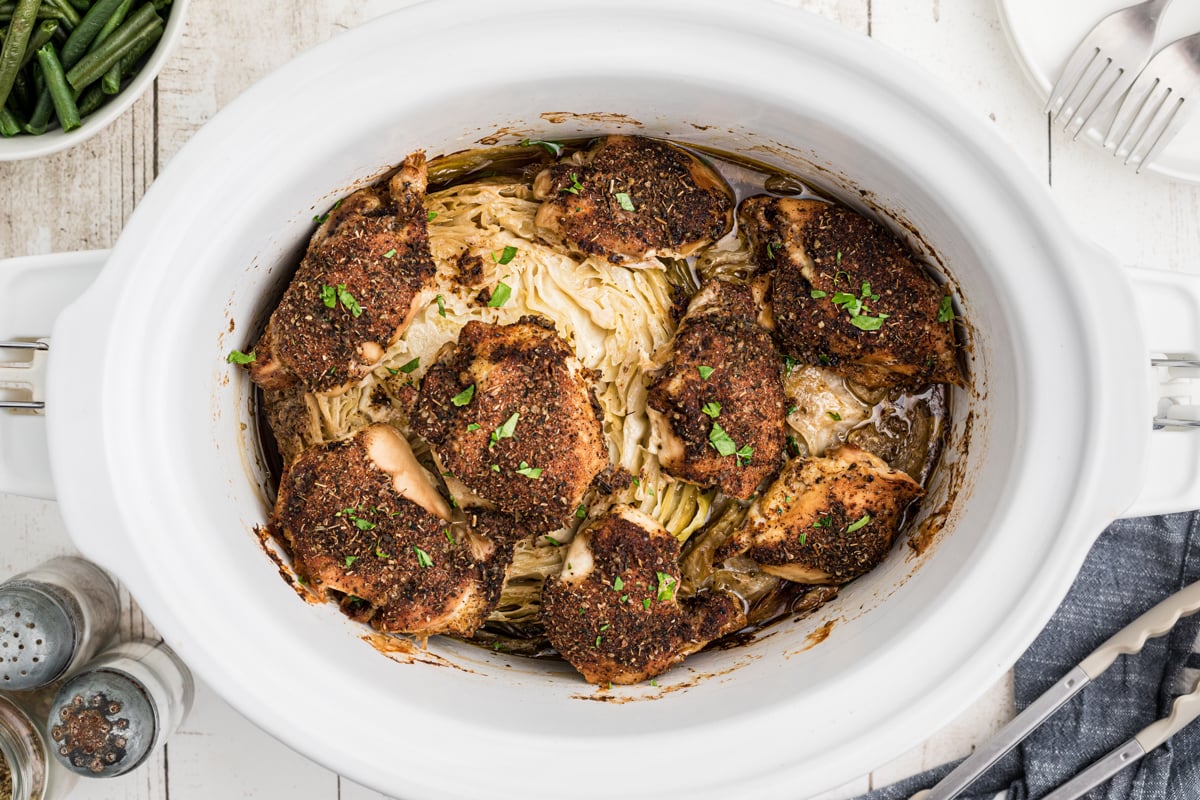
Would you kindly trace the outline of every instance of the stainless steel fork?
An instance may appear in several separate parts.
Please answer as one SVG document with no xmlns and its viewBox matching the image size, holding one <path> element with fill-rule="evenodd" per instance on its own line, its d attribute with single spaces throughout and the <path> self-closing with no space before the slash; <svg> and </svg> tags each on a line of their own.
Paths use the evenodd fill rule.
<svg viewBox="0 0 1200 800">
<path fill-rule="evenodd" d="M 1200 102 L 1200 34 L 1194 34 L 1170 44 L 1153 57 L 1134 82 L 1116 115 L 1105 139 L 1105 147 L 1116 147 L 1114 154 L 1139 172 L 1144 165 L 1152 162 L 1183 127 Z"/>
<path fill-rule="evenodd" d="M 1156 33 L 1163 12 L 1172 0 L 1146 0 L 1138 4 L 1117 11 L 1104 18 L 1092 29 L 1075 50 L 1051 92 L 1044 111 L 1052 114 L 1055 123 L 1065 120 L 1067 133 L 1077 137 L 1094 115 L 1112 110 L 1153 54 Z"/>
</svg>

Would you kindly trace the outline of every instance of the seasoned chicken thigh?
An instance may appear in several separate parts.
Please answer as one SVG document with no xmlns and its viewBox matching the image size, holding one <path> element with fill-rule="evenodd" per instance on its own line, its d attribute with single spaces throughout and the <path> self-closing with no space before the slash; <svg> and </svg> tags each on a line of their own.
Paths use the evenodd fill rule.
<svg viewBox="0 0 1200 800">
<path fill-rule="evenodd" d="M 807 364 L 825 366 L 868 387 L 963 382 L 957 363 L 950 296 L 929 277 L 906 248 L 878 224 L 848 209 L 813 200 L 756 196 L 742 201 L 738 221 L 750 240 L 759 269 L 773 272 L 773 305 L 777 339 L 782 352 Z"/>
<path fill-rule="evenodd" d="M 892 469 L 878 457 L 850 446 L 841 446 L 822 458 L 792 459 L 777 479 L 752 506 L 743 527 L 717 551 L 717 562 L 743 553 L 758 563 L 763 571 L 798 583 L 841 584 L 869 571 L 887 555 L 907 506 L 924 493 L 922 487 L 903 472 Z"/>
<path fill-rule="evenodd" d="M 727 234 L 733 225 L 734 193 L 717 172 L 694 155 L 662 141 L 645 138 L 612 135 L 600 139 L 579 164 L 564 162 L 542 171 L 534 181 L 535 198 L 544 201 L 534 221 L 545 234 L 586 255 L 597 255 L 616 263 L 662 256 L 684 256 Z"/>
<path fill-rule="evenodd" d="M 631 684 L 656 676 L 710 642 L 744 626 L 745 620 L 741 602 L 722 592 L 704 592 L 682 602 L 676 595 L 680 579 L 678 564 L 680 543 L 653 518 L 629 506 L 617 506 L 577 535 L 568 548 L 562 573 L 547 581 L 543 596 L 543 620 L 547 637 L 562 656 L 591 683 Z"/>
<path fill-rule="evenodd" d="M 728 495 L 745 499 L 779 467 L 785 442 L 784 395 L 779 362 L 770 335 L 756 323 L 756 307 L 750 288 L 713 280 L 694 296 L 675 336 L 670 359 L 648 389 L 647 408 L 660 447 L 659 456 L 663 468 L 676 477 L 708 487 L 717 486 Z"/>
<path fill-rule="evenodd" d="M 255 359 L 250 366 L 252 379 L 265 389 L 282 389 L 298 379 L 308 391 L 334 393 L 361 380 L 377 365 L 388 347 L 402 335 L 415 311 L 429 302 L 429 288 L 436 269 L 430 253 L 423 203 L 427 181 L 425 154 L 418 152 L 407 157 L 384 189 L 374 185 L 351 194 L 333 210 L 314 235 L 305 256 L 255 348 Z"/>
<path fill-rule="evenodd" d="M 406 439 L 387 424 L 373 424 L 347 440 L 307 449 L 284 471 L 270 527 L 289 544 L 296 572 L 318 590 L 335 590 L 357 598 L 372 608 L 365 616 L 380 631 L 429 635 L 444 633 L 469 635 L 479 628 L 497 602 L 512 549 L 496 545 L 451 519 L 451 510 L 413 454 Z"/>
<path fill-rule="evenodd" d="M 550 321 L 530 315 L 509 326 L 470 321 L 461 331 L 457 343 L 448 345 L 424 377 L 413 422 L 414 430 L 430 442 L 450 485 L 471 494 L 470 505 L 493 506 L 516 517 L 527 533 L 546 533 L 560 528 L 575 511 L 593 480 L 610 463 L 599 412 L 591 390 L 592 379 Z"/>
</svg>

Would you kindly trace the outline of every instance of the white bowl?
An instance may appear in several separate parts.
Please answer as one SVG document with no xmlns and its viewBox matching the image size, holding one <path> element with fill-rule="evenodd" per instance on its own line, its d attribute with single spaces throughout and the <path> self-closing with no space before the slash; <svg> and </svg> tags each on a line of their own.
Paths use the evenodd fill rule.
<svg viewBox="0 0 1200 800">
<path fill-rule="evenodd" d="M 83 118 L 81 126 L 73 131 L 65 132 L 56 127 L 39 136 L 22 134 L 12 137 L 0 137 L 0 161 L 17 161 L 41 157 L 64 150 L 82 143 L 96 135 L 129 109 L 150 87 L 182 36 L 185 24 L 187 7 L 191 0 L 173 0 L 163 34 L 140 71 L 121 91 L 95 112 Z"/>
</svg>

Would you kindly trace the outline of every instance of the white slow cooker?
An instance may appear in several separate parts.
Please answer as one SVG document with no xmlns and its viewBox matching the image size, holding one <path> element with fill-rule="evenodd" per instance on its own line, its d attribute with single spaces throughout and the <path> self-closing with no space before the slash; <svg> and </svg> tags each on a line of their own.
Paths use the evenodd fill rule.
<svg viewBox="0 0 1200 800">
<path fill-rule="evenodd" d="M 197 133 L 147 193 L 95 283 L 54 324 L 46 390 L 50 463 L 64 518 L 80 550 L 121 577 L 169 644 L 234 707 L 285 743 L 352 779 L 399 798 L 800 797 L 837 785 L 899 754 L 952 718 L 1011 665 L 1053 612 L 1098 533 L 1115 517 L 1200 506 L 1200 441 L 1185 432 L 1152 429 L 1152 417 L 1187 414 L 1161 395 L 1151 356 L 1200 355 L 1200 281 L 1174 274 L 1125 270 L 1073 233 L 1046 193 L 988 129 L 932 89 L 927 75 L 875 43 L 813 17 L 766 2 L 583 0 L 579 2 L 437 0 L 382 18 L 314 49 L 249 90 Z M 435 638 L 425 652 L 380 654 L 335 607 L 306 605 L 282 579 L 253 532 L 268 513 L 248 380 L 223 361 L 228 350 L 249 344 L 312 231 L 314 214 L 416 148 L 435 154 L 530 136 L 559 139 L 609 132 L 662 136 L 731 151 L 808 176 L 848 203 L 882 218 L 951 274 L 970 328 L 973 389 L 954 397 L 954 441 L 923 513 L 944 515 L 944 528 L 921 556 L 899 545 L 889 560 L 809 618 L 777 624 L 748 646 L 699 654 L 652 685 L 596 690 L 561 663 L 526 660 Z"/>
</svg>

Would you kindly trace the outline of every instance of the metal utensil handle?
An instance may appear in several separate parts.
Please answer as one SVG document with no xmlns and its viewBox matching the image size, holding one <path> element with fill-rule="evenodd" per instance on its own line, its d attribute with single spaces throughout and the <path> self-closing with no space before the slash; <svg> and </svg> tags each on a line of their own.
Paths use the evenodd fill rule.
<svg viewBox="0 0 1200 800">
<path fill-rule="evenodd" d="M 1044 797 L 1043 800 L 1075 800 L 1143 757 L 1146 752 L 1136 739 L 1131 739 Z"/>
<path fill-rule="evenodd" d="M 1075 667 L 992 737 L 979 747 L 927 793 L 919 796 L 924 800 L 948 800 L 955 797 L 1027 736 L 1058 709 L 1079 692 L 1090 680 L 1088 674 L 1079 667 Z"/>
</svg>

